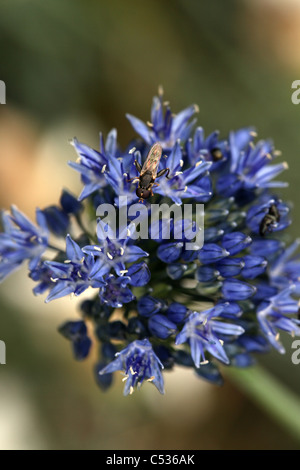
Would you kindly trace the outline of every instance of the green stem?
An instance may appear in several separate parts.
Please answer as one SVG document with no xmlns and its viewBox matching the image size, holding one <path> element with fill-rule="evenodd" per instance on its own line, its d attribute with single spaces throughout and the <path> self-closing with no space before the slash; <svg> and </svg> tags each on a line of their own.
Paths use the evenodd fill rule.
<svg viewBox="0 0 300 470">
<path fill-rule="evenodd" d="M 272 418 L 276 419 L 280 425 L 286 429 L 292 436 L 300 441 L 300 400 L 296 394 L 279 381 L 266 370 L 258 365 L 247 369 L 239 369 L 231 367 L 227 369 L 223 369 L 224 373 L 246 393 L 251 398 L 266 411 L 270 414 Z"/>
</svg>

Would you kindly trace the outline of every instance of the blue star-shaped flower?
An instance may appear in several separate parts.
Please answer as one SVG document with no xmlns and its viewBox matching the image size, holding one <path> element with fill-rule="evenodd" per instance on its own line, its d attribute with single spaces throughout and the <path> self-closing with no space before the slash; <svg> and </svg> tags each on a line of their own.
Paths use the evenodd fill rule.
<svg viewBox="0 0 300 470">
<path fill-rule="evenodd" d="M 114 372 L 120 370 L 125 372 L 125 381 L 124 394 L 125 396 L 132 393 L 135 387 L 142 384 L 145 379 L 153 383 L 162 394 L 164 393 L 164 384 L 161 370 L 163 366 L 161 362 L 154 352 L 151 344 L 147 338 L 142 340 L 137 340 L 131 343 L 117 355 L 116 359 L 100 371 L 100 375 Z"/>
<path fill-rule="evenodd" d="M 236 194 L 239 190 L 253 190 L 257 188 L 265 188 L 284 187 L 288 184 L 277 181 L 271 181 L 287 167 L 286 162 L 270 165 L 276 156 L 276 151 L 275 153 L 271 141 L 260 141 L 255 145 L 250 141 L 246 148 L 242 148 L 236 135 L 233 131 L 229 136 L 230 156 L 227 167 L 219 178 L 217 184 L 217 192 L 223 196 L 228 197 Z"/>
<path fill-rule="evenodd" d="M 183 141 L 188 138 L 195 124 L 196 120 L 189 121 L 199 110 L 198 105 L 191 105 L 180 112 L 176 115 L 173 114 L 168 103 L 164 102 L 162 89 L 160 86 L 159 91 L 159 96 L 155 96 L 153 99 L 151 111 L 151 122 L 146 124 L 139 119 L 129 114 L 125 114 L 134 129 L 144 140 L 147 144 L 151 145 L 158 141 L 160 142 L 164 150 L 171 150 L 178 139 Z"/>
<path fill-rule="evenodd" d="M 207 351 L 213 356 L 228 365 L 229 361 L 223 346 L 223 340 L 219 340 L 223 335 L 238 336 L 244 333 L 244 330 L 241 326 L 221 321 L 219 318 L 224 309 L 223 304 L 201 312 L 194 312 L 190 313 L 181 332 L 176 337 L 175 344 L 181 344 L 187 342 L 190 344 L 191 354 L 196 367 L 200 367 L 201 362 L 206 363 L 205 352 Z"/>
<path fill-rule="evenodd" d="M 99 288 L 103 287 L 105 284 L 103 277 L 106 271 L 100 259 L 96 259 L 91 255 L 85 254 L 76 242 L 68 235 L 66 238 L 66 251 L 67 259 L 63 263 L 55 261 L 44 261 L 51 274 L 51 278 L 53 287 L 45 301 L 47 303 L 55 299 L 65 296 L 69 294 L 73 294 L 77 296 L 84 292 L 88 287 Z"/>
<path fill-rule="evenodd" d="M 41 210 L 36 209 L 36 216 L 37 226 L 32 223 L 25 215 L 14 206 L 11 209 L 11 214 L 7 212 L 3 212 L 2 216 L 2 220 L 4 228 L 4 232 L 0 234 L 0 282 L 4 279 L 22 264 L 24 260 L 29 259 L 29 270 L 35 269 L 48 245 L 48 241 L 49 233 L 45 217 Z"/>
<path fill-rule="evenodd" d="M 300 320 L 293 318 L 289 318 L 289 315 L 298 314 L 299 308 L 299 302 L 291 297 L 296 291 L 296 286 L 293 284 L 270 298 L 266 302 L 262 302 L 258 307 L 257 315 L 258 321 L 263 332 L 270 343 L 270 344 L 282 354 L 285 353 L 285 349 L 279 340 L 279 336 L 278 329 L 288 332 L 291 336 L 300 335 Z"/>
<path fill-rule="evenodd" d="M 97 245 L 87 245 L 81 250 L 86 254 L 92 255 L 101 261 L 105 272 L 108 273 L 113 269 L 119 276 L 126 274 L 126 263 L 131 263 L 136 261 L 143 257 L 148 257 L 148 253 L 143 250 L 138 246 L 133 244 L 134 241 L 132 237 L 135 231 L 135 226 L 133 223 L 119 231 L 119 234 L 114 233 L 111 227 L 100 219 L 99 218 L 97 225 L 97 233 L 99 244 Z"/>
</svg>

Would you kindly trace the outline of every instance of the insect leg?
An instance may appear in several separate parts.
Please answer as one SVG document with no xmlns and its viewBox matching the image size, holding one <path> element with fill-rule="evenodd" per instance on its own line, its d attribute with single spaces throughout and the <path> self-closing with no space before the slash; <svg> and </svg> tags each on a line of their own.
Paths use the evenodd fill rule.
<svg viewBox="0 0 300 470">
<path fill-rule="evenodd" d="M 136 182 L 140 179 L 137 177 L 133 177 L 135 178 L 127 179 L 127 182 L 130 182 L 136 180 Z"/>
<path fill-rule="evenodd" d="M 139 163 L 136 159 L 134 162 L 134 164 L 139 172 L 140 174 L 142 170 L 142 169 L 141 165 Z"/>
<path fill-rule="evenodd" d="M 164 176 L 162 175 L 166 174 L 166 178 L 169 179 L 170 179 L 169 177 L 170 169 L 168 168 L 161 170 L 157 173 L 157 177 Z"/>
</svg>

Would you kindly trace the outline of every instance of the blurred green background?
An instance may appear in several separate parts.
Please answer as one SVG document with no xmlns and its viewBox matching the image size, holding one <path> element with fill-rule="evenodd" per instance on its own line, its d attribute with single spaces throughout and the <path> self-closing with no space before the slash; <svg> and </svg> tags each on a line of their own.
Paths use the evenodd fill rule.
<svg viewBox="0 0 300 470">
<path fill-rule="evenodd" d="M 7 209 L 12 202 L 32 217 L 36 207 L 57 202 L 63 185 L 77 194 L 80 186 L 78 177 L 67 165 L 67 161 L 74 158 L 73 150 L 67 141 L 75 136 L 92 146 L 98 146 L 98 131 L 106 132 L 117 126 L 120 143 L 124 146 L 133 135 L 124 113 L 129 112 L 145 120 L 149 119 L 151 101 L 160 83 L 175 112 L 195 102 L 200 106 L 199 123 L 209 132 L 219 129 L 224 137 L 231 129 L 254 124 L 261 138 L 272 137 L 291 168 L 283 177 L 291 184 L 284 192 L 284 198 L 294 201 L 292 236 L 299 236 L 300 216 L 297 206 L 299 183 L 300 107 L 291 103 L 291 83 L 300 77 L 300 0 L 235 0 L 204 2 L 197 0 L 155 0 L 142 2 L 137 0 L 48 0 L 1 0 L 0 5 L 0 79 L 5 81 L 7 89 L 7 104 L 0 107 L 0 204 Z M 92 369 L 97 351 L 85 363 L 75 363 L 68 343 L 55 330 L 66 319 L 77 318 L 76 301 L 60 300 L 46 306 L 41 298 L 34 298 L 31 291 L 33 286 L 23 269 L 1 286 L 0 338 L 7 343 L 7 365 L 0 366 L 0 449 L 298 449 L 300 440 L 299 434 L 288 430 L 254 401 L 229 376 L 224 387 L 217 388 L 198 380 L 189 370 L 179 369 L 166 375 L 166 395 L 162 398 L 152 386 L 146 386 L 130 397 L 123 399 L 121 377 L 116 375 L 113 389 L 103 394 L 95 385 Z M 300 367 L 291 363 L 291 339 L 286 338 L 287 355 L 281 356 L 275 352 L 259 360 L 282 384 L 299 396 L 300 390 Z"/>
</svg>

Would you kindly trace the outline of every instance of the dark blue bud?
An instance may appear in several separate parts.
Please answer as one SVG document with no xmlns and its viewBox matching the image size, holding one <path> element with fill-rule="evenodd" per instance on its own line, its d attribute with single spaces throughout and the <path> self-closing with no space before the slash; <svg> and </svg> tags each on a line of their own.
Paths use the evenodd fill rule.
<svg viewBox="0 0 300 470">
<path fill-rule="evenodd" d="M 133 317 L 129 319 L 129 320 L 127 328 L 129 334 L 134 334 L 138 335 L 139 338 L 145 338 L 143 337 L 147 336 L 147 329 L 141 319 L 137 317 Z"/>
<path fill-rule="evenodd" d="M 125 275 L 130 277 L 130 283 L 131 285 L 141 287 L 139 286 L 144 286 L 150 281 L 151 275 L 150 271 L 146 263 L 144 262 L 140 263 L 134 264 L 128 268 L 128 272 Z"/>
<path fill-rule="evenodd" d="M 175 324 L 165 316 L 164 315 L 156 314 L 151 317 L 148 322 L 148 327 L 151 333 L 155 336 L 162 339 L 165 339 L 176 332 L 177 328 Z"/>
<path fill-rule="evenodd" d="M 98 339 L 99 340 L 104 342 L 105 341 L 109 341 L 110 339 L 109 335 L 108 334 L 106 325 L 101 324 L 96 328 L 95 332 Z"/>
<path fill-rule="evenodd" d="M 102 189 L 101 193 L 97 192 L 90 196 L 91 197 L 93 206 L 96 211 L 98 207 L 98 206 L 109 201 L 112 205 L 114 203 L 113 199 L 111 196 L 110 187 L 109 186 L 102 188 Z"/>
<path fill-rule="evenodd" d="M 80 308 L 83 313 L 88 316 L 92 316 L 92 310 L 94 305 L 94 301 L 92 300 L 86 299 L 81 303 Z"/>
<path fill-rule="evenodd" d="M 172 368 L 174 364 L 174 358 L 172 355 L 171 351 L 166 347 L 162 345 L 158 345 L 160 346 L 154 346 L 153 348 L 155 353 L 158 357 L 162 363 L 164 367 L 164 369 L 168 369 L 168 370 L 172 369 Z"/>
<path fill-rule="evenodd" d="M 75 239 L 75 241 L 79 246 L 83 247 L 89 244 L 90 242 L 89 236 L 84 233 L 83 232 L 80 236 Z"/>
<path fill-rule="evenodd" d="M 80 361 L 84 359 L 88 356 L 92 343 L 91 339 L 87 336 L 84 336 L 72 342 L 73 353 L 76 360 Z"/>
<path fill-rule="evenodd" d="M 242 258 L 237 258 L 229 257 L 227 258 L 219 261 L 216 266 L 216 269 L 218 269 L 222 277 L 226 278 L 229 277 L 234 277 L 239 275 L 241 271 L 244 266 L 244 263 Z"/>
<path fill-rule="evenodd" d="M 220 315 L 222 317 L 235 319 L 239 317 L 243 314 L 243 311 L 241 307 L 237 303 L 233 302 L 224 301 L 220 301 L 215 305 L 222 305 L 225 307 L 224 308 Z"/>
<path fill-rule="evenodd" d="M 202 264 L 207 264 L 214 263 L 224 258 L 229 255 L 229 252 L 227 251 L 223 248 L 216 244 L 210 243 L 209 244 L 205 244 L 201 249 L 198 254 L 198 257 Z"/>
<path fill-rule="evenodd" d="M 248 319 L 246 320 L 242 318 L 244 317 L 239 317 L 235 319 L 235 324 L 240 326 L 245 330 L 246 334 L 252 334 L 249 332 L 251 332 L 257 327 L 255 319 L 250 320 Z M 235 347 L 238 343 L 238 339 L 239 341 L 240 335 L 237 340 L 235 342 Z M 247 307 L 245 307 L 245 311 L 247 311 Z M 253 309 L 253 304 L 252 307 Z"/>
<path fill-rule="evenodd" d="M 103 342 L 101 349 L 102 355 L 103 357 L 111 360 L 115 359 L 115 356 L 117 352 L 117 348 L 113 344 L 109 342 L 105 342 L 104 344 Z"/>
<path fill-rule="evenodd" d="M 235 174 L 228 174 L 219 178 L 217 182 L 216 188 L 218 193 L 222 195 L 224 197 L 228 197 L 232 196 L 240 189 L 241 189 L 243 183 L 242 182 Z"/>
<path fill-rule="evenodd" d="M 86 336 L 87 334 L 87 329 L 84 321 L 80 320 L 78 321 L 69 321 L 60 326 L 58 330 L 64 337 L 72 341 L 74 341 L 81 338 Z"/>
<path fill-rule="evenodd" d="M 145 297 L 140 298 L 137 305 L 138 310 L 139 314 L 145 317 L 148 317 L 160 311 L 165 307 L 165 303 L 162 301 L 153 297 L 149 296 L 143 296 Z"/>
<path fill-rule="evenodd" d="M 93 300 L 87 299 L 85 300 L 81 303 L 80 308 L 84 315 L 85 315 L 92 318 L 96 321 L 101 320 L 107 318 L 111 315 L 112 311 L 106 304 L 101 304 L 99 298 L 95 299 L 97 300 Z"/>
<path fill-rule="evenodd" d="M 229 342 L 229 344 L 228 341 L 226 342 L 225 341 L 223 346 L 225 351 L 227 355 L 230 360 L 237 354 L 243 351 L 242 350 L 242 349 L 235 340 L 235 342 Z M 221 338 L 223 341 L 224 336 Z M 226 339 L 228 340 L 228 337 L 224 339 L 226 340 Z"/>
<path fill-rule="evenodd" d="M 224 230 L 221 229 L 217 227 L 208 227 L 210 228 L 206 228 L 204 232 L 204 241 L 205 243 L 216 242 L 220 240 L 224 234 Z"/>
<path fill-rule="evenodd" d="M 240 354 L 236 354 L 231 360 L 231 364 L 236 367 L 243 368 L 249 367 L 254 365 L 256 361 L 255 360 L 250 354 L 246 353 L 238 353 Z"/>
<path fill-rule="evenodd" d="M 193 239 L 200 228 L 196 223 L 197 222 L 190 220 L 192 219 L 184 218 L 183 219 L 179 218 L 180 219 L 175 220 L 173 230 L 174 238 L 178 240 L 181 239 L 182 241 L 189 242 Z"/>
<path fill-rule="evenodd" d="M 168 275 L 171 279 L 176 280 L 181 279 L 183 276 L 188 267 L 187 266 L 186 264 L 176 263 L 172 264 L 169 264 L 166 269 Z"/>
<path fill-rule="evenodd" d="M 248 255 L 244 257 L 245 266 L 241 272 L 241 275 L 245 278 L 253 279 L 260 275 L 265 271 L 267 266 L 267 262 L 264 257 L 260 256 L 256 256 Z"/>
<path fill-rule="evenodd" d="M 256 194 L 254 191 L 244 190 L 246 189 L 241 189 L 235 194 L 235 198 L 236 204 L 240 207 L 244 207 L 247 205 L 251 204 L 256 198 Z"/>
<path fill-rule="evenodd" d="M 149 238 L 158 242 L 163 241 L 164 241 L 169 238 L 170 238 L 170 234 L 173 229 L 173 219 L 160 219 L 154 222 L 153 222 L 149 228 Z"/>
<path fill-rule="evenodd" d="M 126 337 L 126 326 L 123 322 L 119 321 L 112 321 L 114 322 L 109 322 L 105 324 L 101 323 L 101 324 L 97 326 L 96 331 L 95 331 L 98 339 L 103 342 L 108 342 L 111 338 L 115 339 L 124 340 Z"/>
<path fill-rule="evenodd" d="M 242 250 L 249 246 L 252 242 L 251 238 L 245 234 L 241 232 L 234 232 L 227 234 L 225 234 L 222 240 L 222 246 L 231 254 L 229 255 L 234 255 L 238 253 Z"/>
<path fill-rule="evenodd" d="M 200 282 L 208 282 L 215 281 L 216 279 L 220 274 L 220 272 L 214 268 L 209 266 L 200 266 L 197 270 L 195 274 L 195 278 Z"/>
<path fill-rule="evenodd" d="M 244 334 L 237 339 L 238 344 L 245 348 L 249 353 L 251 352 L 264 353 L 268 352 L 270 349 L 270 345 L 266 338 L 262 336 L 251 336 Z"/>
<path fill-rule="evenodd" d="M 198 256 L 198 250 L 188 250 L 184 249 L 184 250 L 181 257 L 182 257 L 183 261 L 187 262 L 186 263 L 194 261 Z"/>
<path fill-rule="evenodd" d="M 158 247 L 157 254 L 158 258 L 162 261 L 166 263 L 172 263 L 178 260 L 180 257 L 182 253 L 183 247 L 183 242 L 173 242 L 171 243 L 163 244 Z"/>
<path fill-rule="evenodd" d="M 200 377 L 214 384 L 219 386 L 223 385 L 223 379 L 216 365 L 210 362 L 209 363 L 201 365 L 200 367 L 195 369 L 196 374 Z"/>
<path fill-rule="evenodd" d="M 94 371 L 95 379 L 97 384 L 101 389 L 103 391 L 107 391 L 105 390 L 109 389 L 112 384 L 113 380 L 113 374 L 109 373 L 104 374 L 100 376 L 100 371 L 108 364 L 104 361 L 102 361 L 95 365 Z"/>
<path fill-rule="evenodd" d="M 40 295 L 46 292 L 49 288 L 49 283 L 45 282 L 41 282 L 41 283 L 37 285 L 37 286 L 33 288 L 33 291 L 34 295 Z"/>
<path fill-rule="evenodd" d="M 216 209 L 211 209 L 205 213 L 205 220 L 206 224 L 210 224 L 214 223 L 215 224 L 222 221 L 228 216 L 229 212 L 228 208 L 220 208 Z M 211 228 L 207 230 L 212 230 L 212 228 Z"/>
<path fill-rule="evenodd" d="M 250 284 L 234 279 L 226 279 L 223 284 L 222 288 L 222 292 L 223 296 L 226 300 L 230 300 L 237 301 L 247 299 L 256 293 L 256 288 Z"/>
<path fill-rule="evenodd" d="M 254 255 L 260 256 L 264 256 L 265 258 L 274 257 L 278 251 L 282 248 L 283 248 L 283 244 L 281 241 L 274 239 L 270 239 L 264 238 L 266 239 L 262 239 L 254 240 L 251 247 L 251 252 Z"/>
<path fill-rule="evenodd" d="M 50 206 L 41 211 L 46 219 L 47 225 L 50 231 L 54 233 L 55 235 L 65 237 L 68 231 L 69 223 L 69 219 L 68 215 L 56 206 Z"/>
<path fill-rule="evenodd" d="M 173 354 L 175 361 L 177 364 L 182 366 L 189 367 L 194 367 L 194 362 L 190 353 L 188 353 L 182 350 L 175 350 Z"/>
<path fill-rule="evenodd" d="M 83 207 L 81 203 L 78 201 L 76 197 L 72 195 L 69 191 L 63 189 L 60 200 L 60 204 L 64 212 L 68 214 L 76 214 L 80 212 Z"/>
<path fill-rule="evenodd" d="M 118 320 L 116 321 L 115 321 L 107 323 L 107 333 L 110 338 L 118 339 L 122 339 L 121 340 L 126 338 L 126 325 L 122 322 Z"/>
<path fill-rule="evenodd" d="M 277 294 L 278 292 L 277 288 L 272 286 L 265 282 L 259 282 L 256 286 L 257 290 L 255 295 L 252 300 L 256 302 L 260 302 L 261 300 L 265 300 L 270 298 Z"/>
<path fill-rule="evenodd" d="M 171 303 L 166 313 L 167 316 L 170 321 L 176 324 L 182 323 L 184 321 L 187 311 L 187 307 L 177 302 L 172 302 L 174 303 Z"/>
</svg>

